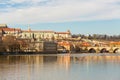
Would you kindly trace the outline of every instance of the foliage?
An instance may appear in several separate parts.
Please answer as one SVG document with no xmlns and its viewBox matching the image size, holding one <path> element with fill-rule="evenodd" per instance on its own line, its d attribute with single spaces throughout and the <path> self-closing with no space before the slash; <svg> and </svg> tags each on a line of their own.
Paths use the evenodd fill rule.
<svg viewBox="0 0 120 80">
<path fill-rule="evenodd" d="M 11 52 L 15 52 L 20 50 L 20 45 L 16 39 L 16 37 L 14 36 L 6 35 L 8 36 L 4 36 L 3 39 L 2 43 L 3 49 L 4 47 L 6 51 Z"/>
<path fill-rule="evenodd" d="M 90 35 L 78 34 L 73 34 L 72 37 L 75 38 L 81 37 L 83 39 L 98 40 L 102 40 L 115 41 L 119 41 L 120 39 L 120 35 L 113 35 L 99 34 L 94 34 L 92 35 L 88 34 Z"/>
</svg>

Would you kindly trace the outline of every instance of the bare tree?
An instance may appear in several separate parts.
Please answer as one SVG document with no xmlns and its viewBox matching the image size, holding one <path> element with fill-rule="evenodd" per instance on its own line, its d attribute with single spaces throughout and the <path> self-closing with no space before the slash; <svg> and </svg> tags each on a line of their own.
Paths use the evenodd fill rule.
<svg viewBox="0 0 120 80">
<path fill-rule="evenodd" d="M 20 45 L 16 39 L 16 37 L 15 36 L 7 35 L 8 36 L 4 36 L 3 39 L 2 43 L 7 52 L 15 52 L 20 50 Z"/>
</svg>

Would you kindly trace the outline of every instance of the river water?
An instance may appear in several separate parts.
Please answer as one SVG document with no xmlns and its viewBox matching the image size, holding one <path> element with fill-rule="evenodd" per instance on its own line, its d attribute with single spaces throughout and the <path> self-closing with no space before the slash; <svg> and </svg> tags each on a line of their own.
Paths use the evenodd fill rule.
<svg viewBox="0 0 120 80">
<path fill-rule="evenodd" d="M 107 54 L 109 53 L 103 54 L 86 54 L 82 53 L 84 54 L 49 54 L 31 55 L 1 55 L 0 58 L 0 80 L 120 80 L 120 55 L 118 54 Z"/>
</svg>

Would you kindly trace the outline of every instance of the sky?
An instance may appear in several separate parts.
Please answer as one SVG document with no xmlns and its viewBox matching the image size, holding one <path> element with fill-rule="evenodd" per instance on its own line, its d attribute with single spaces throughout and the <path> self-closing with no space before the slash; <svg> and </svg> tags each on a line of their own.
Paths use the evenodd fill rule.
<svg viewBox="0 0 120 80">
<path fill-rule="evenodd" d="M 9 27 L 20 28 L 23 30 L 29 29 L 28 28 L 29 25 L 32 30 L 50 30 L 63 32 L 69 30 L 70 30 L 72 34 L 102 34 L 115 35 L 119 35 L 120 33 L 120 0 L 0 0 L 0 24 L 7 24 Z"/>
</svg>

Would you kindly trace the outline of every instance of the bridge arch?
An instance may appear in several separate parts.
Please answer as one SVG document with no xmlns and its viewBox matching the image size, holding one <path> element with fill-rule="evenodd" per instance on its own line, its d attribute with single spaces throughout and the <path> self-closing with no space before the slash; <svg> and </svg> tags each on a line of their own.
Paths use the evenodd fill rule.
<svg viewBox="0 0 120 80">
<path fill-rule="evenodd" d="M 113 53 L 117 53 L 119 49 L 120 48 L 115 48 L 113 52 Z"/>
<path fill-rule="evenodd" d="M 91 53 L 96 53 L 96 50 L 94 48 L 90 48 L 88 52 Z"/>
<path fill-rule="evenodd" d="M 109 52 L 106 48 L 102 48 L 100 51 L 100 53 L 108 53 Z"/>
</svg>

